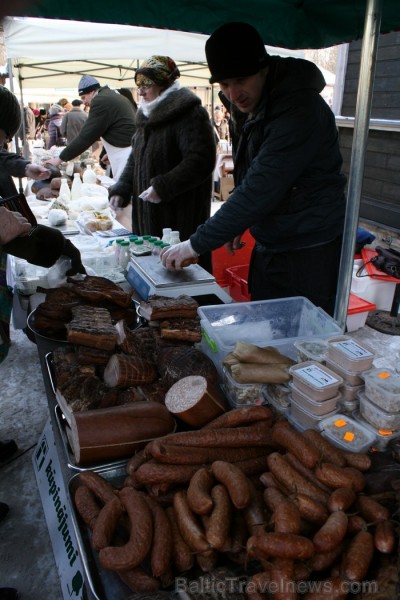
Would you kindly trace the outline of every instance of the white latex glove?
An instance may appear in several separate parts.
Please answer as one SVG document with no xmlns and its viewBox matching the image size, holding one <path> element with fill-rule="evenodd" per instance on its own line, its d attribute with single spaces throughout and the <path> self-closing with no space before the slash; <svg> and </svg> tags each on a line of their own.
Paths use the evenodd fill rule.
<svg viewBox="0 0 400 600">
<path fill-rule="evenodd" d="M 152 185 L 147 190 L 143 191 L 139 196 L 143 201 L 145 201 L 156 204 L 160 203 L 162 200 L 157 194 Z"/>
<path fill-rule="evenodd" d="M 109 198 L 109 200 L 110 208 L 116 212 L 117 212 L 126 205 L 123 197 L 119 195 L 114 195 Z"/>
<path fill-rule="evenodd" d="M 241 242 L 241 235 L 235 237 L 232 241 L 226 243 L 224 246 L 229 254 L 233 256 L 235 255 L 235 251 L 242 249 L 246 244 L 244 243 L 246 242 Z"/>
<path fill-rule="evenodd" d="M 43 167 L 44 166 L 29 163 L 26 167 L 25 171 L 25 175 L 30 178 L 36 180 L 42 180 L 47 179 L 51 176 L 51 172 L 50 170 Z"/>
<path fill-rule="evenodd" d="M 10 211 L 4 207 L 0 207 L 0 245 L 3 245 L 18 237 L 28 236 L 32 229 L 32 226 L 27 219 L 18 212 Z"/>
<path fill-rule="evenodd" d="M 189 239 L 185 241 L 160 250 L 160 259 L 163 266 L 172 271 L 178 271 L 190 264 L 191 259 L 199 257 L 199 255 L 192 247 Z M 186 260 L 188 264 L 184 264 Z"/>
</svg>

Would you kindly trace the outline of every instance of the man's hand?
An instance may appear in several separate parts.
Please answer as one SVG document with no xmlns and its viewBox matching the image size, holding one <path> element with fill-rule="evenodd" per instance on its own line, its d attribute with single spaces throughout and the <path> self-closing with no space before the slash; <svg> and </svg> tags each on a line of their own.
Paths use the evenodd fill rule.
<svg viewBox="0 0 400 600">
<path fill-rule="evenodd" d="M 44 180 L 50 178 L 51 174 L 50 170 L 43 167 L 43 166 L 30 163 L 26 167 L 25 171 L 25 175 L 30 178 L 36 180 Z"/>
<path fill-rule="evenodd" d="M 58 166 L 63 162 L 60 158 L 56 157 L 49 159 L 44 163 L 50 165 Z"/>
<path fill-rule="evenodd" d="M 127 203 L 123 197 L 119 195 L 114 195 L 109 198 L 110 209 L 111 208 L 114 212 L 118 212 L 121 209 L 125 207 L 129 204 L 129 202 Z"/>
<path fill-rule="evenodd" d="M 66 273 L 67 276 L 72 276 L 78 273 L 86 274 L 85 268 L 81 261 L 81 256 L 79 251 L 77 247 L 69 240 L 65 238 L 64 247 L 61 254 L 71 259 L 71 267 Z"/>
<path fill-rule="evenodd" d="M 235 237 L 232 241 L 226 243 L 224 246 L 229 254 L 233 256 L 235 255 L 235 251 L 242 249 L 245 245 L 245 242 L 241 242 L 241 235 Z"/>
<path fill-rule="evenodd" d="M 157 204 L 163 201 L 162 200 L 157 194 L 152 185 L 150 187 L 140 194 L 139 197 L 140 198 L 144 201 L 156 204 Z"/>
<path fill-rule="evenodd" d="M 192 247 L 189 239 L 185 241 L 171 246 L 167 248 L 162 249 L 160 253 L 160 259 L 164 267 L 172 271 L 178 271 L 192 263 L 193 259 L 197 259 L 199 255 Z"/>
<path fill-rule="evenodd" d="M 4 245 L 18 237 L 28 236 L 32 229 L 32 226 L 27 219 L 17 212 L 10 211 L 4 207 L 0 207 L 0 245 Z"/>
</svg>

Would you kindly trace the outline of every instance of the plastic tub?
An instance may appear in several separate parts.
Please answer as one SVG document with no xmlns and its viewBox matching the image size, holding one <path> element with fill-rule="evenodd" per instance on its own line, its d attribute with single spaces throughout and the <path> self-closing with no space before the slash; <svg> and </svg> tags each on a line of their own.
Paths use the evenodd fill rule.
<svg viewBox="0 0 400 600">
<path fill-rule="evenodd" d="M 271 405 L 278 413 L 282 414 L 286 414 L 290 405 L 291 398 L 291 394 L 290 387 L 284 384 L 263 384 L 261 392 L 263 397 L 267 404 Z"/>
<path fill-rule="evenodd" d="M 376 428 L 365 420 L 361 415 L 358 410 L 353 413 L 354 419 L 360 422 L 376 436 L 376 439 L 374 445 L 375 448 L 380 451 L 384 451 L 391 440 L 396 439 L 400 436 L 400 431 L 394 431 Z"/>
<path fill-rule="evenodd" d="M 297 362 L 314 361 L 325 364 L 325 357 L 327 350 L 327 344 L 326 340 L 322 340 L 317 339 L 313 340 L 303 340 L 294 342 L 294 345 L 297 350 Z"/>
<path fill-rule="evenodd" d="M 351 385 L 346 382 L 344 382 L 344 383 L 339 389 L 339 391 L 342 397 L 343 401 L 351 402 L 357 400 L 357 394 L 364 389 L 364 384 L 355 385 Z"/>
<path fill-rule="evenodd" d="M 335 362 L 343 368 L 343 369 L 354 372 L 361 372 L 371 368 L 375 354 L 368 345 L 359 343 L 350 337 L 344 335 L 331 338 L 327 341 L 328 348 L 327 357 Z"/>
<path fill-rule="evenodd" d="M 293 382 L 299 390 L 311 399 L 315 401 L 323 401 L 335 397 L 338 393 L 339 388 L 343 381 L 341 377 L 323 365 L 314 361 L 305 361 L 305 362 L 294 365 L 289 368 L 289 372 L 293 378 Z"/>
<path fill-rule="evenodd" d="M 367 301 L 354 294 L 350 294 L 349 299 L 348 314 L 347 312 L 346 327 L 348 332 L 356 331 L 357 330 L 365 325 L 369 312 L 377 309 L 376 304 Z"/>
<path fill-rule="evenodd" d="M 388 412 L 379 407 L 362 392 L 358 394 L 360 414 L 363 418 L 377 429 L 381 429 L 393 431 L 398 431 L 400 428 L 400 412 Z"/>
<path fill-rule="evenodd" d="M 390 413 L 400 413 L 400 375 L 391 369 L 373 369 L 362 374 L 365 382 L 365 393 L 366 397 L 379 407 Z"/>
<path fill-rule="evenodd" d="M 359 407 L 359 401 L 358 399 L 352 400 L 346 400 L 342 397 L 341 397 L 338 403 L 339 410 L 342 412 L 346 414 L 352 415 Z"/>
<path fill-rule="evenodd" d="M 374 445 L 376 437 L 371 431 L 353 418 L 340 412 L 332 416 L 328 416 L 322 419 L 319 424 L 319 429 L 322 435 L 328 439 L 331 443 L 345 451 L 359 452 L 364 453 L 368 451 L 370 447 Z"/>
<path fill-rule="evenodd" d="M 322 420 L 328 416 L 333 417 L 337 411 L 337 409 L 332 410 L 329 414 L 320 415 L 316 415 L 305 409 L 296 401 L 292 394 L 291 402 L 289 410 L 289 414 L 292 420 L 297 423 L 298 427 L 302 430 L 309 428 L 317 429 L 319 424 Z"/>
<path fill-rule="evenodd" d="M 350 385 L 356 386 L 364 383 L 361 373 L 357 372 L 350 371 L 342 367 L 335 361 L 331 360 L 327 355 L 326 360 L 326 366 L 334 372 L 341 376 L 344 382 L 348 383 Z"/>
<path fill-rule="evenodd" d="M 226 355 L 234 349 L 237 341 L 245 341 L 262 347 L 269 346 L 275 346 L 281 353 L 296 359 L 296 350 L 293 345 L 296 340 L 316 338 L 324 339 L 341 334 L 341 330 L 337 322 L 324 311 L 304 297 L 293 297 L 281 299 L 213 305 L 199 307 L 198 312 L 200 317 L 204 343 L 201 348 L 213 361 L 217 367 Z"/>
<path fill-rule="evenodd" d="M 228 369 L 224 367 L 222 372 L 223 374 L 223 387 L 228 400 L 233 407 L 245 406 L 248 405 L 259 405 L 264 403 L 264 399 L 261 393 L 262 384 L 254 383 L 256 384 L 241 384 L 235 381 Z"/>
<path fill-rule="evenodd" d="M 326 400 L 322 401 L 315 401 L 310 398 L 299 389 L 293 384 L 289 384 L 292 396 L 292 402 L 295 401 L 299 406 L 313 415 L 318 416 L 323 416 L 334 411 L 337 407 L 338 400 L 340 399 L 340 394 Z"/>
</svg>

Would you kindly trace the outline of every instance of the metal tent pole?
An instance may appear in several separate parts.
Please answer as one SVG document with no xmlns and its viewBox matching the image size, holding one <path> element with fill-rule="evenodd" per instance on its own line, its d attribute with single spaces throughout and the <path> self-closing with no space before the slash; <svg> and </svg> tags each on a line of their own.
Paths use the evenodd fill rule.
<svg viewBox="0 0 400 600">
<path fill-rule="evenodd" d="M 7 59 L 7 69 L 9 77 L 10 91 L 14 94 L 14 80 L 13 63 L 12 59 Z M 25 127 L 23 106 L 22 87 L 20 87 L 21 91 L 21 120 L 23 127 L 23 135 L 25 140 Z M 18 134 L 19 132 L 17 131 L 14 138 L 16 153 L 20 155 L 20 150 Z M 23 191 L 23 184 L 22 179 L 23 178 L 19 177 L 19 192 L 22 193 Z"/>
<path fill-rule="evenodd" d="M 369 125 L 377 51 L 382 11 L 382 0 L 367 0 L 361 56 L 360 74 L 358 86 L 356 108 L 348 187 L 347 207 L 345 220 L 342 253 L 338 279 L 338 288 L 334 316 L 344 331 L 346 322 L 353 268 L 355 246 L 359 216 L 360 203 Z"/>
</svg>

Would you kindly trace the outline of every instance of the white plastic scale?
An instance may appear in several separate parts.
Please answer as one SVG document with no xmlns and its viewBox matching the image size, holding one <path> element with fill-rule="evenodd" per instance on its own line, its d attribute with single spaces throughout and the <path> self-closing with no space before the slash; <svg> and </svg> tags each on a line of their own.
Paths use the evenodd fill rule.
<svg viewBox="0 0 400 600">
<path fill-rule="evenodd" d="M 152 295 L 161 295 L 171 297 L 175 297 L 184 294 L 194 297 L 205 295 L 216 296 L 223 303 L 228 303 L 232 302 L 232 298 L 218 285 L 214 277 L 196 263 L 177 272 L 169 271 L 163 267 L 158 256 L 150 255 L 151 256 L 132 257 L 128 265 L 126 276 L 127 280 L 145 301 Z M 211 302 L 208 304 L 217 304 L 218 302 Z"/>
</svg>

